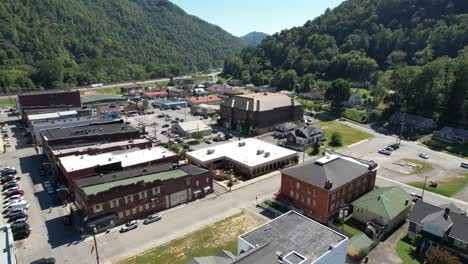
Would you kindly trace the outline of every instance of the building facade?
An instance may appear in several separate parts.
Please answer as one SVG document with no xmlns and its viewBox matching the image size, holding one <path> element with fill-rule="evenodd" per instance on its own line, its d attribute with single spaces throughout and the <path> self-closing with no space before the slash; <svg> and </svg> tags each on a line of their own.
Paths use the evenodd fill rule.
<svg viewBox="0 0 468 264">
<path fill-rule="evenodd" d="M 213 192 L 213 175 L 211 171 L 190 165 L 175 167 L 170 163 L 157 166 L 147 167 L 143 169 L 137 169 L 74 180 L 78 188 L 75 203 L 80 210 L 87 225 L 95 225 L 99 231 L 136 219 L 140 219 L 150 214 L 164 210 L 205 196 Z"/>
<path fill-rule="evenodd" d="M 378 168 L 377 164 L 371 162 L 367 163 L 348 157 L 327 154 L 327 156 L 283 170 L 282 172 L 280 194 L 279 192 L 278 199 L 290 204 L 304 212 L 304 214 L 322 223 L 326 223 L 334 219 L 338 214 L 340 209 L 348 205 L 356 199 L 374 189 L 375 184 L 376 172 Z"/>
<path fill-rule="evenodd" d="M 303 111 L 301 105 L 293 99 L 285 95 L 274 93 L 255 93 L 235 96 L 230 98 L 221 104 L 220 111 L 221 121 L 224 126 L 231 129 L 235 129 L 247 133 L 263 133 L 274 130 L 277 125 L 287 122 L 301 122 L 303 119 Z"/>
</svg>

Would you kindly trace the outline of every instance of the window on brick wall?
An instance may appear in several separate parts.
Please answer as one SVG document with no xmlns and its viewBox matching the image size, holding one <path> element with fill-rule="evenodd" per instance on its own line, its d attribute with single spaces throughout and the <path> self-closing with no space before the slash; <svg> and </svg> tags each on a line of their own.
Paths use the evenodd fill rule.
<svg viewBox="0 0 468 264">
<path fill-rule="evenodd" d="M 136 214 L 137 212 L 137 208 L 135 207 L 136 208 L 132 208 L 132 214 Z"/>
<path fill-rule="evenodd" d="M 361 181 L 359 179 L 356 183 L 357 187 L 361 186 Z"/>
<path fill-rule="evenodd" d="M 310 187 L 308 187 L 307 189 L 308 191 L 306 192 L 310 195 L 311 194 Z"/>
<path fill-rule="evenodd" d="M 299 190 L 300 188 L 300 184 L 298 181 L 296 184 L 296 189 Z"/>
<path fill-rule="evenodd" d="M 335 209 L 335 203 L 331 203 L 330 207 L 330 211 L 334 211 Z"/>
<path fill-rule="evenodd" d="M 331 196 L 331 200 L 334 201 L 336 198 L 336 194 L 334 191 Z"/>
<path fill-rule="evenodd" d="M 133 195 L 127 195 L 125 199 L 127 204 L 133 202 Z"/>
<path fill-rule="evenodd" d="M 159 195 L 160 193 L 160 187 L 154 187 L 152 190 L 153 195 Z"/>
<path fill-rule="evenodd" d="M 117 199 L 113 199 L 115 200 L 112 200 L 108 203 L 110 203 L 110 208 L 114 208 L 119 206 L 119 200 Z"/>
<path fill-rule="evenodd" d="M 292 191 L 290 191 L 290 197 L 293 198 L 294 198 L 294 192 Z"/>
<path fill-rule="evenodd" d="M 290 181 L 289 184 L 290 188 L 293 188 L 294 186 L 292 181 Z"/>
<path fill-rule="evenodd" d="M 145 206 L 145 210 L 148 210 L 150 207 L 149 203 L 146 203 Z"/>
<path fill-rule="evenodd" d="M 299 200 L 299 193 L 296 192 L 296 200 Z"/>
<path fill-rule="evenodd" d="M 100 212 L 104 209 L 103 208 L 102 204 L 95 204 L 93 207 L 93 212 L 96 213 Z"/>
<path fill-rule="evenodd" d="M 187 179 L 186 180 L 186 186 L 190 186 L 191 184 L 191 182 L 189 178 Z"/>
<path fill-rule="evenodd" d="M 315 209 L 317 205 L 316 200 L 313 200 L 313 206 Z"/>
<path fill-rule="evenodd" d="M 304 203 L 304 196 L 301 195 L 300 198 L 301 202 Z"/>
<path fill-rule="evenodd" d="M 140 205 L 138 208 L 139 212 L 142 212 L 144 208 L 143 205 Z"/>
<path fill-rule="evenodd" d="M 367 176 L 363 178 L 363 182 L 366 183 L 367 181 Z"/>
<path fill-rule="evenodd" d="M 131 212 L 128 208 L 126 211 L 125 209 L 125 215 L 128 216 L 132 213 Z"/>
<path fill-rule="evenodd" d="M 144 199 L 148 196 L 147 195 L 146 191 L 143 191 L 139 193 L 139 199 Z"/>
<path fill-rule="evenodd" d="M 311 199 L 309 196 L 307 199 L 307 205 L 310 206 L 311 204 Z"/>
<path fill-rule="evenodd" d="M 210 182 L 209 178 L 206 178 L 206 183 L 209 183 Z"/>
<path fill-rule="evenodd" d="M 119 212 L 118 215 L 119 218 L 123 218 L 124 216 L 123 212 Z"/>
<path fill-rule="evenodd" d="M 196 180 L 195 185 L 195 186 L 199 186 L 199 180 Z"/>
<path fill-rule="evenodd" d="M 317 197 L 317 193 L 315 189 L 313 189 L 313 197 L 316 198 Z"/>
</svg>

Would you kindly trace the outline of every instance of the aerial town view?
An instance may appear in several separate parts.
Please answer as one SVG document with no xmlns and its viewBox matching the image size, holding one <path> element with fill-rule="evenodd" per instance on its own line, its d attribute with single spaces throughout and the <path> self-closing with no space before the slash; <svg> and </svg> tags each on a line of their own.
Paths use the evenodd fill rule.
<svg viewBox="0 0 468 264">
<path fill-rule="evenodd" d="M 468 264 L 468 0 L 235 0 L 35 0 L 5 0 L 0 2 L 0 171 L 0 264 L 345 264 Z"/>
</svg>

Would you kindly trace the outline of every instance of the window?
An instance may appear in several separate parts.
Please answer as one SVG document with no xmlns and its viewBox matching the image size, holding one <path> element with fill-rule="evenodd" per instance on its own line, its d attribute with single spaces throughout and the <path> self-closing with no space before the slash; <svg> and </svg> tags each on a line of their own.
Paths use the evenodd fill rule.
<svg viewBox="0 0 468 264">
<path fill-rule="evenodd" d="M 317 205 L 316 200 L 313 200 L 313 206 L 315 209 Z"/>
<path fill-rule="evenodd" d="M 360 185 L 361 187 L 361 181 L 359 179 L 356 184 L 358 188 Z"/>
<path fill-rule="evenodd" d="M 294 188 L 292 187 L 294 186 L 292 181 L 290 181 L 289 184 L 290 188 Z"/>
<path fill-rule="evenodd" d="M 296 193 L 296 200 L 299 200 L 299 193 Z"/>
<path fill-rule="evenodd" d="M 313 197 L 316 198 L 317 196 L 316 190 L 314 188 L 313 190 Z"/>
<path fill-rule="evenodd" d="M 311 204 L 311 198 L 308 197 L 307 200 L 307 205 L 310 206 Z"/>
<path fill-rule="evenodd" d="M 148 210 L 150 207 L 149 203 L 146 203 L 145 206 L 145 210 Z"/>
<path fill-rule="evenodd" d="M 290 197 L 293 198 L 294 198 L 294 192 L 292 191 L 290 191 Z"/>
<path fill-rule="evenodd" d="M 300 188 L 300 184 L 298 181 L 296 184 L 296 189 L 299 190 Z"/>
<path fill-rule="evenodd" d="M 334 201 L 336 198 L 336 194 L 334 191 L 331 196 L 331 200 Z"/>
<path fill-rule="evenodd" d="M 102 205 L 103 204 L 95 204 L 93 208 L 94 213 L 97 213 L 102 211 L 103 210 Z"/>
<path fill-rule="evenodd" d="M 191 182 L 189 178 L 187 179 L 186 180 L 186 186 L 190 186 L 191 184 Z"/>
<path fill-rule="evenodd" d="M 123 212 L 119 212 L 118 215 L 119 218 L 123 218 L 124 216 Z"/>
<path fill-rule="evenodd" d="M 300 198 L 301 202 L 304 203 L 304 196 L 301 195 Z"/>
<path fill-rule="evenodd" d="M 142 199 L 146 198 L 146 193 L 147 195 L 146 191 L 142 191 L 144 192 L 140 192 L 139 195 L 139 199 Z"/>
<path fill-rule="evenodd" d="M 349 191 L 352 191 L 353 189 L 353 183 L 351 183 L 348 188 Z"/>
<path fill-rule="evenodd" d="M 126 196 L 126 202 L 127 204 L 133 202 L 133 195 L 130 195 Z"/>
<path fill-rule="evenodd" d="M 137 208 L 135 207 L 136 208 L 132 208 L 132 214 L 136 214 L 137 212 Z"/>
<path fill-rule="evenodd" d="M 125 210 L 125 215 L 128 216 L 130 215 L 131 211 L 129 210 Z"/>
<path fill-rule="evenodd" d="M 311 194 L 310 187 L 308 187 L 308 189 L 307 193 L 310 195 Z"/>
<path fill-rule="evenodd" d="M 344 204 L 344 200 L 343 197 L 340 201 L 340 205 L 343 205 Z"/>
<path fill-rule="evenodd" d="M 199 186 L 199 180 L 196 180 L 195 185 L 195 186 Z"/>
<path fill-rule="evenodd" d="M 119 200 L 117 199 L 113 199 L 115 200 L 112 200 L 108 203 L 110 203 L 110 208 L 114 208 L 119 206 Z"/>
<path fill-rule="evenodd" d="M 367 181 L 367 177 L 364 177 L 363 180 L 364 183 L 368 182 Z"/>
<path fill-rule="evenodd" d="M 153 195 L 159 195 L 160 193 L 160 187 L 154 187 L 152 190 Z"/>
<path fill-rule="evenodd" d="M 209 178 L 206 178 L 206 183 L 209 183 L 210 182 Z"/>
<path fill-rule="evenodd" d="M 140 205 L 138 208 L 139 212 L 142 212 L 144 208 L 143 205 Z"/>
<path fill-rule="evenodd" d="M 330 210 L 330 211 L 334 211 L 335 209 L 335 203 L 331 203 Z"/>
</svg>

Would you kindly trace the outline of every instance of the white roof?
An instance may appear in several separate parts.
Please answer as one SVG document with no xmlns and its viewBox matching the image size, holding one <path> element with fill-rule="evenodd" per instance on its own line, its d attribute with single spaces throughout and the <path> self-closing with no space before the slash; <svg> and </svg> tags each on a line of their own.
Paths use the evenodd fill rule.
<svg viewBox="0 0 468 264">
<path fill-rule="evenodd" d="M 174 124 L 175 126 L 179 126 L 182 130 L 186 132 L 193 131 L 204 131 L 212 128 L 210 127 L 201 120 L 195 120 L 193 121 L 182 122 L 180 123 Z"/>
<path fill-rule="evenodd" d="M 61 116 L 65 116 L 76 115 L 79 113 L 75 110 L 68 110 L 70 111 L 65 111 L 59 112 L 57 113 Z"/>
<path fill-rule="evenodd" d="M 69 153 L 86 151 L 92 149 L 104 149 L 112 147 L 124 147 L 133 144 L 141 144 L 145 142 L 150 142 L 146 139 L 132 139 L 134 140 L 129 140 L 112 142 L 101 144 L 97 144 L 88 146 L 84 146 L 72 148 L 53 150 L 52 151 L 53 154 L 56 155 L 66 154 Z"/>
<path fill-rule="evenodd" d="M 127 167 L 131 166 L 161 159 L 167 157 L 177 155 L 177 154 L 164 148 L 160 147 L 156 147 L 152 148 L 144 149 L 139 149 L 124 153 L 120 152 L 116 153 L 116 152 L 105 153 L 96 155 L 85 155 L 67 156 L 59 158 L 59 160 L 65 170 L 68 172 L 76 171 L 94 167 L 106 165 L 120 162 L 122 167 Z"/>
<path fill-rule="evenodd" d="M 253 138 L 249 138 L 242 140 L 228 143 L 194 151 L 187 153 L 188 157 L 196 160 L 202 163 L 222 159 L 227 159 L 244 165 L 250 167 L 254 167 L 262 164 L 292 156 L 297 155 L 297 152 L 281 147 L 269 143 Z M 268 156 L 264 154 L 269 153 Z"/>
<path fill-rule="evenodd" d="M 28 115 L 28 120 L 32 121 L 35 120 L 47 119 L 58 118 L 61 116 L 56 112 L 57 113 L 50 113 L 38 114 Z"/>
</svg>

